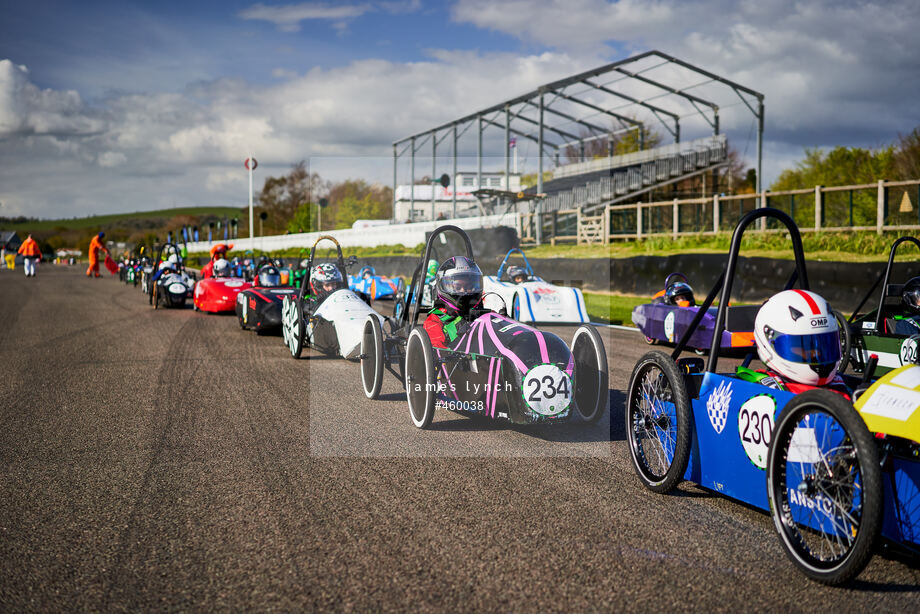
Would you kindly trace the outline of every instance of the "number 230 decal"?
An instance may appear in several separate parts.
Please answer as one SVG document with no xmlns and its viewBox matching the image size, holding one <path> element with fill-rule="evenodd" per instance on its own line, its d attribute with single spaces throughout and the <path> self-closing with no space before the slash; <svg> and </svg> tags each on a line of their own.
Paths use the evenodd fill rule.
<svg viewBox="0 0 920 614">
<path fill-rule="evenodd" d="M 738 429 L 741 442 L 748 457 L 753 464 L 762 469 L 766 469 L 767 453 L 771 441 L 776 407 L 776 403 L 772 396 L 765 394 L 761 394 L 748 399 L 739 410 Z"/>
</svg>

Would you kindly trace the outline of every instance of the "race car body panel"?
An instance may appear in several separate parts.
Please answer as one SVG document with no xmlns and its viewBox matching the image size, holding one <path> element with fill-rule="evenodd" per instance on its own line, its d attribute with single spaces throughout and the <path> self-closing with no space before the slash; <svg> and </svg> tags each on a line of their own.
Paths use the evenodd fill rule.
<svg viewBox="0 0 920 614">
<path fill-rule="evenodd" d="M 297 289 L 290 287 L 253 287 L 241 291 L 237 296 L 235 308 L 241 327 L 260 331 L 276 329 L 281 327 L 282 323 L 281 315 L 282 311 L 282 303 L 285 296 L 296 296 Z"/>
<path fill-rule="evenodd" d="M 398 280 L 383 276 L 375 275 L 364 277 L 360 273 L 357 275 L 348 275 L 348 285 L 351 290 L 365 294 L 374 300 L 383 299 L 394 299 L 398 291 Z"/>
<path fill-rule="evenodd" d="M 518 320 L 524 322 L 559 323 L 589 323 L 583 295 L 580 289 L 552 285 L 538 277 L 532 277 L 527 281 L 518 284 L 499 280 L 498 276 L 483 276 L 483 305 L 487 308 L 497 311 L 503 307 Z"/>
<path fill-rule="evenodd" d="M 458 337 L 449 350 L 435 349 L 436 355 L 444 361 L 438 374 L 437 407 L 465 413 L 505 419 L 518 424 L 567 421 L 574 413 L 574 358 L 565 342 L 554 334 L 543 332 L 495 313 L 488 313 L 476 319 L 464 334 Z"/>
<path fill-rule="evenodd" d="M 339 289 L 326 297 L 308 320 L 306 329 L 307 339 L 311 346 L 319 348 L 328 347 L 333 338 L 337 344 L 340 355 L 345 358 L 354 358 L 359 354 L 365 319 L 373 313 L 383 324 L 383 317 L 378 314 L 360 297 L 349 289 Z"/>
<path fill-rule="evenodd" d="M 172 273 L 166 274 L 156 280 L 157 288 L 157 300 L 168 307 L 180 307 L 185 305 L 187 299 L 192 297 L 192 288 L 194 283 L 188 275 L 184 273 Z"/>
<path fill-rule="evenodd" d="M 632 320 L 646 339 L 675 344 L 679 342 L 699 310 L 699 307 L 680 307 L 663 303 L 650 303 L 637 306 L 633 309 Z M 754 345 L 753 332 L 754 319 L 759 306 L 738 306 L 728 308 L 725 326 L 720 342 L 720 347 L 724 349 L 750 347 Z M 687 348 L 705 350 L 711 347 L 712 337 L 716 322 L 717 308 L 711 307 L 707 311 L 688 341 Z"/>
<path fill-rule="evenodd" d="M 238 294 L 244 290 L 252 287 L 252 283 L 242 278 L 229 277 L 221 278 L 211 277 L 198 281 L 194 289 L 194 304 L 197 309 L 213 313 L 234 312 Z"/>
</svg>

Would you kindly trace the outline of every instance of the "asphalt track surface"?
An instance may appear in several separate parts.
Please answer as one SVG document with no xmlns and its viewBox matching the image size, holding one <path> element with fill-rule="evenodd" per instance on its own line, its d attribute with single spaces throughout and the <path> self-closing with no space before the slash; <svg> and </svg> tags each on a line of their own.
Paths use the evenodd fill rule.
<svg viewBox="0 0 920 614">
<path fill-rule="evenodd" d="M 414 428 L 395 378 L 387 382 L 380 402 L 363 398 L 357 364 L 313 356 L 293 361 L 280 339 L 239 330 L 235 317 L 207 316 L 187 310 L 153 310 L 138 290 L 111 279 L 87 280 L 75 269 L 42 265 L 36 278 L 0 271 L 0 611 L 224 610 L 674 611 L 919 611 L 920 565 L 886 551 L 876 556 L 856 583 L 833 590 L 808 581 L 787 562 L 768 516 L 684 483 L 676 494 L 658 496 L 643 489 L 632 471 L 624 438 L 622 392 L 633 364 L 648 348 L 635 333 L 604 329 L 609 358 L 613 425 L 516 428 L 438 412 L 430 432 Z M 568 340 L 570 329 L 555 330 Z"/>
</svg>

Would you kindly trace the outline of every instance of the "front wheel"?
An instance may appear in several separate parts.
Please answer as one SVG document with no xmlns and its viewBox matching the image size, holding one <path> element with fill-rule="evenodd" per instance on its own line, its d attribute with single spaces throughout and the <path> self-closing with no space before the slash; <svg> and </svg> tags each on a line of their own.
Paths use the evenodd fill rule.
<svg viewBox="0 0 920 614">
<path fill-rule="evenodd" d="M 365 395 L 369 399 L 376 399 L 380 392 L 382 384 L 384 363 L 383 342 L 382 332 L 379 320 L 376 315 L 369 315 L 364 326 L 361 347 L 361 369 L 362 383 Z"/>
<path fill-rule="evenodd" d="M 407 341 L 405 359 L 405 383 L 411 419 L 416 427 L 424 429 L 430 425 L 433 417 L 435 407 L 437 379 L 435 368 L 434 354 L 428 333 L 421 327 L 417 327 L 412 330 Z"/>
<path fill-rule="evenodd" d="M 643 484 L 653 492 L 664 493 L 674 488 L 682 479 L 688 464 L 691 443 L 690 430 L 690 402 L 684 381 L 676 365 L 669 355 L 659 351 L 651 351 L 641 358 L 634 369 L 627 390 L 626 427 L 632 461 L 638 476 Z"/>
<path fill-rule="evenodd" d="M 863 420 L 848 400 L 829 390 L 809 390 L 798 395 L 785 406 L 773 431 L 767 462 L 767 489 L 773 521 L 786 554 L 805 575 L 818 582 L 835 585 L 856 577 L 869 561 L 880 531 L 882 516 L 882 491 L 878 449 Z"/>
<path fill-rule="evenodd" d="M 513 320 L 520 321 L 520 295 L 516 293 L 513 297 L 512 301 L 511 312 L 511 316 Z"/>
<path fill-rule="evenodd" d="M 594 326 L 582 325 L 576 331 L 571 342 L 571 350 L 574 361 L 574 378 L 575 382 L 574 397 L 577 411 L 584 421 L 594 424 L 607 410 L 609 397 L 608 378 L 608 367 L 606 351 L 601 338 Z"/>
<path fill-rule="evenodd" d="M 293 358 L 297 359 L 301 356 L 304 344 L 304 329 L 302 313 L 299 299 L 286 296 L 283 298 L 282 311 L 282 329 L 284 341 L 290 352 Z"/>
</svg>

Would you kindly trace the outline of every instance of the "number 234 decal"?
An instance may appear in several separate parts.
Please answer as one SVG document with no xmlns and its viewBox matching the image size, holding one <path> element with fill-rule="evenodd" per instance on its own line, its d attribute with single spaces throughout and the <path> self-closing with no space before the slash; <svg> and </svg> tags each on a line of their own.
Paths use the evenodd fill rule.
<svg viewBox="0 0 920 614">
<path fill-rule="evenodd" d="M 566 410 L 570 404 L 571 396 L 571 381 L 569 376 L 555 365 L 544 364 L 532 368 L 526 375 L 523 381 L 523 395 L 528 406 L 536 413 L 549 416 L 556 415 Z"/>
</svg>

